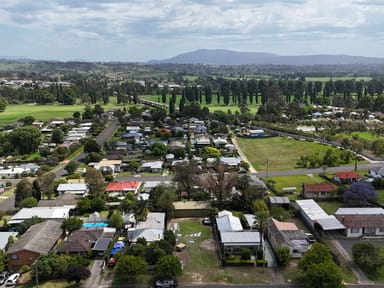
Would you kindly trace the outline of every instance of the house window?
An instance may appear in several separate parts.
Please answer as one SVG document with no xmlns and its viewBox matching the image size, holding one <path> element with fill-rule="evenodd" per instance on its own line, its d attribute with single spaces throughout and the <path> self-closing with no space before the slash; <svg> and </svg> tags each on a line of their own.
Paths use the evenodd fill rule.
<svg viewBox="0 0 384 288">
<path fill-rule="evenodd" d="M 360 228 L 351 228 L 350 232 L 351 230 L 351 233 L 360 233 Z"/>
<path fill-rule="evenodd" d="M 18 255 L 14 254 L 12 255 L 11 256 L 12 261 L 13 260 L 17 260 L 18 259 Z"/>
<path fill-rule="evenodd" d="M 326 196 L 326 192 L 322 192 L 320 193 L 322 197 Z"/>
<path fill-rule="evenodd" d="M 376 229 L 371 227 L 367 228 L 364 228 L 364 234 L 374 234 Z"/>
<path fill-rule="evenodd" d="M 379 232 L 384 232 L 384 227 L 380 227 L 379 230 Z"/>
</svg>

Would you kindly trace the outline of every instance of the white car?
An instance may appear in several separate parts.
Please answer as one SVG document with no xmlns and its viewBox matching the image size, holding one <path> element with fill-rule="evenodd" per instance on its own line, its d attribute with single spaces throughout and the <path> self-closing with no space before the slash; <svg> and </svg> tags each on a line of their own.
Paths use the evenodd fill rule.
<svg viewBox="0 0 384 288">
<path fill-rule="evenodd" d="M 17 281 L 20 277 L 20 274 L 18 273 L 14 273 L 16 274 L 13 274 L 9 277 L 5 283 L 5 286 L 15 286 L 17 282 Z"/>
</svg>

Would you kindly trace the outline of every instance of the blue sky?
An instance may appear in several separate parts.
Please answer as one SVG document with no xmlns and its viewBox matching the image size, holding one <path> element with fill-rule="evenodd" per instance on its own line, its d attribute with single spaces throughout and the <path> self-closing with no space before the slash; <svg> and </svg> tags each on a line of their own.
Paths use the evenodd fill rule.
<svg viewBox="0 0 384 288">
<path fill-rule="evenodd" d="M 267 52 L 283 55 L 320 54 L 342 54 L 384 57 L 384 0 L 190 0 L 35 0 L 9 0 L 0 2 L 0 56 L 23 56 L 38 59 L 72 60 L 76 59 L 110 61 L 142 61 L 167 58 L 183 53 L 199 49 L 228 49 L 240 51 Z"/>
</svg>

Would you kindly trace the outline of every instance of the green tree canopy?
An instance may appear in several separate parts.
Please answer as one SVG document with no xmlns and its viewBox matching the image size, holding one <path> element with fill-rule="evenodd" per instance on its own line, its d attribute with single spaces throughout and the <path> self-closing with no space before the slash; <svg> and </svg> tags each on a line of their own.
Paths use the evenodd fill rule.
<svg viewBox="0 0 384 288">
<path fill-rule="evenodd" d="M 76 230 L 82 229 L 81 228 L 83 224 L 83 220 L 77 217 L 68 217 L 63 223 L 63 228 L 67 231 L 71 233 L 72 232 Z"/>
<path fill-rule="evenodd" d="M 177 276 L 181 276 L 182 272 L 182 267 L 179 258 L 173 255 L 168 255 L 161 257 L 158 261 L 156 265 L 156 271 L 158 275 L 162 277 L 169 278 Z"/>
<path fill-rule="evenodd" d="M 9 135 L 9 140 L 13 147 L 15 151 L 22 155 L 31 153 L 36 152 L 39 145 L 40 145 L 41 139 L 40 140 L 41 134 L 39 128 L 32 126 L 23 126 L 14 129 Z"/>
<path fill-rule="evenodd" d="M 118 260 L 115 267 L 114 271 L 117 278 L 121 278 L 126 279 L 130 282 L 134 282 L 140 274 L 143 274 L 146 270 L 146 264 L 143 258 L 135 256 L 129 255 L 122 255 Z"/>
</svg>

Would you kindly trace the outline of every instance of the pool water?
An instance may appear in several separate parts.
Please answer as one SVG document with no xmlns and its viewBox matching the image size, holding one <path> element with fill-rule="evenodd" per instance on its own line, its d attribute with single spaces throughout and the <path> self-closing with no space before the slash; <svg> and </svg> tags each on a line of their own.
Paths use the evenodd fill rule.
<svg viewBox="0 0 384 288">
<path fill-rule="evenodd" d="M 84 222 L 83 227 L 107 227 L 108 225 L 109 224 L 104 222 L 101 222 L 97 223 L 85 223 Z"/>
</svg>

